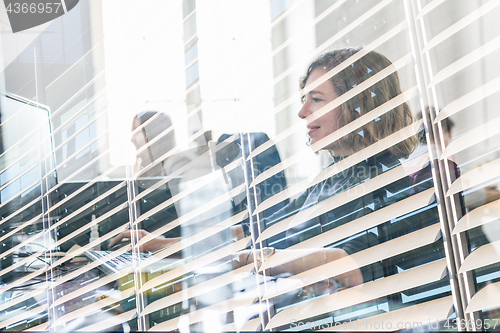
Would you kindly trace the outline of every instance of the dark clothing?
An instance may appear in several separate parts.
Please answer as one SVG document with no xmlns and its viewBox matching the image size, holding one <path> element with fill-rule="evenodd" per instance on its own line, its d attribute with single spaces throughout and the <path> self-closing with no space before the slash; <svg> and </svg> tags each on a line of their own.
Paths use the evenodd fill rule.
<svg viewBox="0 0 500 333">
<path fill-rule="evenodd" d="M 329 230 L 357 219 L 365 215 L 410 196 L 409 177 L 404 177 L 397 180 L 385 187 L 369 193 L 363 193 L 349 202 L 326 213 L 302 223 L 287 230 L 286 235 L 286 245 L 282 247 L 289 247 Z M 274 223 L 287 217 L 319 203 L 331 197 L 339 194 L 400 165 L 399 159 L 387 153 L 382 153 L 363 161 L 352 167 L 340 172 L 308 189 L 297 198 L 265 220 L 265 224 Z M 376 228 L 367 230 L 348 239 L 331 245 L 342 249 L 349 254 L 355 253 L 408 232 L 411 227 L 403 226 L 396 227 L 382 220 L 380 225 Z M 383 276 L 383 270 L 380 262 L 361 268 L 364 281 L 372 280 Z M 412 222 L 405 221 L 405 225 Z M 336 159 L 333 164 L 341 159 Z M 362 187 L 357 188 L 362 191 Z"/>
</svg>

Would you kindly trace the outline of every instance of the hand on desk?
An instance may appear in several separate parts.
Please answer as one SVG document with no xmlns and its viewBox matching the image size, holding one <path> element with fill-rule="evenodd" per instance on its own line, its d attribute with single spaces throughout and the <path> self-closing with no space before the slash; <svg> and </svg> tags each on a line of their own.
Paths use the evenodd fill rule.
<svg viewBox="0 0 500 333">
<path fill-rule="evenodd" d="M 275 276 L 288 273 L 295 275 L 302 273 L 306 271 L 323 265 L 336 260 L 349 256 L 344 250 L 337 248 L 318 248 L 310 253 L 286 262 L 271 268 L 267 274 L 270 275 Z M 363 277 L 359 268 L 356 268 L 348 272 L 333 276 L 340 283 L 343 288 L 349 288 L 363 283 Z M 244 250 L 234 256 L 233 265 L 234 269 L 241 267 L 254 262 L 254 257 L 252 254 L 251 250 Z M 277 254 L 291 250 L 276 250 L 276 254 Z"/>
</svg>

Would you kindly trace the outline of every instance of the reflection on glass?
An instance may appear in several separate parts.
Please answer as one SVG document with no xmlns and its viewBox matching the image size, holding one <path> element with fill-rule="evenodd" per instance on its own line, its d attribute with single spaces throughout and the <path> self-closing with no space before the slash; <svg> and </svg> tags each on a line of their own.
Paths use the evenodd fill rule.
<svg viewBox="0 0 500 333">
<path fill-rule="evenodd" d="M 421 1 L 355 0 L 329 1 L 256 0 L 249 2 L 152 0 L 139 5 L 123 0 L 121 5 L 80 1 L 71 12 L 31 35 L 1 34 L 5 89 L 49 107 L 7 94 L 1 101 L 0 199 L 0 330 L 107 331 L 159 331 L 356 330 L 498 330 L 499 239 L 499 98 L 498 27 L 500 8 L 498 1 Z"/>
</svg>

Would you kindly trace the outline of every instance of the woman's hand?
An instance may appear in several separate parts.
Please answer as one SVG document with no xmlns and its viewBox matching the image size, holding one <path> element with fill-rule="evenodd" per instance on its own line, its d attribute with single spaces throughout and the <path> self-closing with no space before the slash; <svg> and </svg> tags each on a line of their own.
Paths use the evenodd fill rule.
<svg viewBox="0 0 500 333">
<path fill-rule="evenodd" d="M 347 252 L 338 248 L 318 248 L 310 253 L 277 266 L 270 268 L 270 272 L 266 274 L 275 276 L 288 273 L 294 275 L 298 274 L 325 264 L 348 256 Z M 363 283 L 363 277 L 359 268 L 356 268 L 348 272 L 332 277 L 340 283 L 342 288 L 349 288 Z M 233 255 L 233 269 L 241 267 L 254 262 L 253 250 L 245 250 Z M 285 249 L 286 250 L 276 250 L 276 253 L 287 251 L 290 251 Z"/>
<path fill-rule="evenodd" d="M 174 243 L 180 241 L 180 238 L 166 238 L 162 236 L 158 236 L 143 244 L 139 246 L 139 252 L 154 252 L 160 250 L 169 246 Z M 107 248 L 110 248 L 119 243 L 122 239 L 127 238 L 131 239 L 131 230 L 124 230 L 113 239 Z M 137 241 L 150 234 L 150 233 L 144 230 L 138 230 L 134 233 L 137 237 Z"/>
</svg>

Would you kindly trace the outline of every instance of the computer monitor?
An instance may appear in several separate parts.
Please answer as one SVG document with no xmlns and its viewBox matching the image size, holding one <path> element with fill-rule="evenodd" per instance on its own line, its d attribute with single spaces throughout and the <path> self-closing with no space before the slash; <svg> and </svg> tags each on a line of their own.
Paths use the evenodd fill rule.
<svg viewBox="0 0 500 333">
<path fill-rule="evenodd" d="M 48 107 L 13 94 L 0 91 L 0 251 L 1 255 L 0 266 L 1 271 L 11 266 L 27 253 L 20 252 L 38 251 L 40 248 L 49 246 L 50 240 L 42 234 L 44 221 L 48 218 L 45 213 L 47 208 L 43 201 L 43 195 L 55 180 L 54 169 L 54 150 L 51 133 L 50 118 L 50 111 Z M 7 273 L 0 275 L 0 282 L 8 281 L 16 273 L 15 269 Z M 26 241 L 26 246 L 13 249 L 16 245 Z"/>
</svg>

